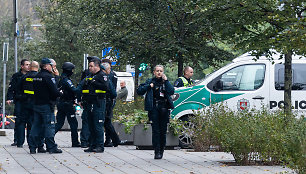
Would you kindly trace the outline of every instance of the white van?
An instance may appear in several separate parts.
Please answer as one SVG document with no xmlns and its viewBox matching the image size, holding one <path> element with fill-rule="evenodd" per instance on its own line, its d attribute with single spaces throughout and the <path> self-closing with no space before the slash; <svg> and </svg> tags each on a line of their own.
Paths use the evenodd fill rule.
<svg viewBox="0 0 306 174">
<path fill-rule="evenodd" d="M 117 92 L 121 89 L 120 85 L 120 81 L 125 81 L 126 83 L 126 87 L 128 91 L 127 101 L 131 101 L 134 100 L 134 80 L 132 74 L 127 72 L 115 72 L 118 78 L 117 85 Z"/>
<path fill-rule="evenodd" d="M 278 60 L 280 58 L 280 54 L 272 55 L 275 63 L 273 64 L 264 56 L 260 57 L 257 61 L 254 61 L 255 57 L 250 55 L 249 53 L 246 53 L 233 60 L 231 63 L 226 66 L 207 76 L 205 79 L 201 80 L 192 87 L 176 88 L 173 98 L 175 107 L 171 113 L 172 118 L 183 118 L 193 114 L 193 110 L 197 110 L 218 102 L 225 102 L 228 107 L 235 110 L 244 110 L 250 108 L 259 108 L 264 105 L 272 109 L 277 109 L 283 105 L 284 91 L 284 59 Z M 293 56 L 292 64 L 293 74 L 292 101 L 293 108 L 301 114 L 305 115 L 306 107 L 306 58 L 299 56 Z"/>
</svg>

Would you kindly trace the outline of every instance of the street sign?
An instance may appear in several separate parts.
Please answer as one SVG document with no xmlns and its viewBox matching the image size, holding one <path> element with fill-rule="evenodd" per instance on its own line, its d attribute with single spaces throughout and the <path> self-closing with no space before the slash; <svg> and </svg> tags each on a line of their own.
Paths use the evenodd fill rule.
<svg viewBox="0 0 306 174">
<path fill-rule="evenodd" d="M 8 55 L 9 43 L 4 42 L 3 45 L 3 61 L 8 61 Z"/>
<path fill-rule="evenodd" d="M 106 47 L 108 48 L 104 48 L 102 51 L 102 59 L 105 59 L 106 58 L 112 61 L 112 66 L 113 66 L 117 64 L 117 60 L 118 60 L 120 56 L 119 55 L 119 51 L 116 49 L 112 50 L 114 49 L 111 47 Z M 116 56 L 112 56 L 108 55 L 113 51 L 115 54 L 116 52 Z"/>
</svg>

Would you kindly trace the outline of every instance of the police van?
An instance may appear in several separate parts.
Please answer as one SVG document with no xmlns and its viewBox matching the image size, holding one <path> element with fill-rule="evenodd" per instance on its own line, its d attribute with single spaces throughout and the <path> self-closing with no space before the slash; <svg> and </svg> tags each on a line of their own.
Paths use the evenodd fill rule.
<svg viewBox="0 0 306 174">
<path fill-rule="evenodd" d="M 262 56 L 256 61 L 253 60 L 256 58 L 249 53 L 246 53 L 236 58 L 229 64 L 204 78 L 191 87 L 176 88 L 175 93 L 172 97 L 174 101 L 174 108 L 171 112 L 171 118 L 184 118 L 192 115 L 194 110 L 199 110 L 216 103 L 223 102 L 230 108 L 234 110 L 244 110 L 250 108 L 260 109 L 263 105 L 273 110 L 280 108 L 284 105 L 284 59 L 280 59 L 281 55 L 277 53 L 278 54 L 273 55 L 274 64 L 266 58 L 268 57 Z M 298 111 L 299 115 L 305 115 L 306 107 L 306 58 L 301 56 L 294 55 L 292 62 L 292 73 L 293 77 L 292 94 L 292 105 L 295 111 Z"/>
</svg>

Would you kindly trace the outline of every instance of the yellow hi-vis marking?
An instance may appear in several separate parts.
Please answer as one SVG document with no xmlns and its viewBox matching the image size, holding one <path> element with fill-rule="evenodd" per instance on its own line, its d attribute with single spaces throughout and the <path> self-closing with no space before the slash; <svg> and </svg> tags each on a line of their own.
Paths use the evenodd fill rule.
<svg viewBox="0 0 306 174">
<path fill-rule="evenodd" d="M 106 91 L 100 90 L 95 90 L 95 93 L 106 93 Z"/>
<path fill-rule="evenodd" d="M 27 94 L 32 94 L 33 96 L 34 92 L 35 91 L 24 90 L 24 93 Z"/>
<path fill-rule="evenodd" d="M 89 90 L 82 90 L 82 93 L 89 93 Z"/>
<path fill-rule="evenodd" d="M 88 80 L 92 80 L 94 78 L 86 78 L 86 82 Z"/>
<path fill-rule="evenodd" d="M 26 82 L 27 81 L 33 82 L 33 78 L 26 78 Z"/>
</svg>

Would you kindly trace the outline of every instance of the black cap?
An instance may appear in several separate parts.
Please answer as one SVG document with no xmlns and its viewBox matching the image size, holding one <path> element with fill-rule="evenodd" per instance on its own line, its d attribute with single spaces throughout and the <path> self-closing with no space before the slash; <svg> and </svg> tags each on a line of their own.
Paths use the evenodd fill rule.
<svg viewBox="0 0 306 174">
<path fill-rule="evenodd" d="M 42 58 L 41 63 L 42 64 L 48 64 L 53 65 L 50 59 L 48 58 Z"/>
<path fill-rule="evenodd" d="M 65 70 L 71 71 L 71 70 L 75 68 L 75 65 L 73 63 L 69 62 L 64 62 L 62 66 L 62 69 Z"/>
<path fill-rule="evenodd" d="M 87 56 L 88 62 L 89 63 L 95 61 L 99 61 L 101 65 L 101 59 L 100 59 L 96 56 L 89 56 L 88 58 Z"/>
</svg>

